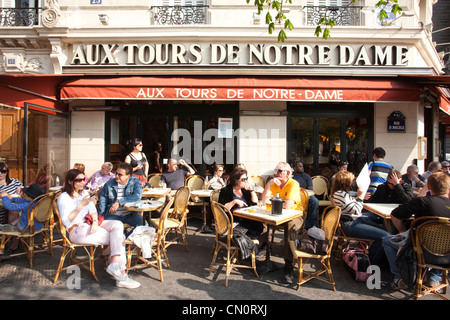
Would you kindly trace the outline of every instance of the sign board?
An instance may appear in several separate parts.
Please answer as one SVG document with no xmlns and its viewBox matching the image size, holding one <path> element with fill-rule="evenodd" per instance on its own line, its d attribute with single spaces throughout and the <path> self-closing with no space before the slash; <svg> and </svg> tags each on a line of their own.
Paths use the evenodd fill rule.
<svg viewBox="0 0 450 320">
<path fill-rule="evenodd" d="M 388 116 L 387 121 L 387 131 L 390 132 L 402 132 L 402 133 L 406 132 L 406 117 L 399 111 L 394 111 Z"/>
<path fill-rule="evenodd" d="M 218 121 L 218 138 L 232 138 L 233 136 L 233 119 L 231 118 L 219 118 Z"/>
</svg>

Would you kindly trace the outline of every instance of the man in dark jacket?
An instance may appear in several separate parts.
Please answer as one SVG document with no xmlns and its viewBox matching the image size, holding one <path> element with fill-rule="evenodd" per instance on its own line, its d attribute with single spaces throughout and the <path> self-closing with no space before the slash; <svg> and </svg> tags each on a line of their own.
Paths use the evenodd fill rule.
<svg viewBox="0 0 450 320">
<path fill-rule="evenodd" d="M 372 196 L 368 202 L 375 203 L 396 203 L 401 204 L 405 203 L 410 200 L 414 197 L 413 193 L 412 186 L 402 181 L 402 177 L 400 172 L 396 170 L 391 170 L 388 175 L 387 181 L 381 185 L 379 185 L 376 191 Z"/>
</svg>

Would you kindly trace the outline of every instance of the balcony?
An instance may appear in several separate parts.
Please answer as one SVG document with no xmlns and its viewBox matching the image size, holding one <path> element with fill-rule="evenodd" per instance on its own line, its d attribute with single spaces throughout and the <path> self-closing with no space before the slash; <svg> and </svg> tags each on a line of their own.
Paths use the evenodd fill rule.
<svg viewBox="0 0 450 320">
<path fill-rule="evenodd" d="M 39 16 L 42 8 L 0 8 L 0 27 L 8 27 L 21 26 L 19 27 L 38 25 L 39 23 Z"/>
<path fill-rule="evenodd" d="M 316 25 L 319 20 L 323 17 L 334 20 L 338 26 L 360 26 L 361 20 L 360 16 L 361 12 L 362 6 L 306 6 L 307 14 L 307 25 Z"/>
<path fill-rule="evenodd" d="M 152 6 L 154 24 L 161 25 L 187 25 L 202 24 L 206 24 L 206 14 L 208 6 L 206 5 L 201 5 L 197 6 Z"/>
</svg>

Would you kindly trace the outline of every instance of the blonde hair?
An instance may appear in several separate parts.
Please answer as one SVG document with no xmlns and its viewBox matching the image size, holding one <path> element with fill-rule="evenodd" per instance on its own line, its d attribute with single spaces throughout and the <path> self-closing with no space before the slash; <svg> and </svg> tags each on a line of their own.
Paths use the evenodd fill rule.
<svg viewBox="0 0 450 320">
<path fill-rule="evenodd" d="M 84 173 L 85 171 L 85 165 L 81 163 L 75 163 L 73 169 L 76 169 Z"/>
<path fill-rule="evenodd" d="M 427 182 L 429 188 L 434 194 L 439 195 L 444 195 L 449 193 L 450 183 L 450 178 L 446 173 L 442 172 L 435 172 L 428 177 Z"/>
</svg>

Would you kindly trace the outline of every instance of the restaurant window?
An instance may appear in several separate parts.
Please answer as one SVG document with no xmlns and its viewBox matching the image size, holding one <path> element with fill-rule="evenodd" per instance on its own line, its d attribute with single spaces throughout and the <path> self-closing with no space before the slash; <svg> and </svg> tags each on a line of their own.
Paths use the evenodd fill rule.
<svg viewBox="0 0 450 320">
<path fill-rule="evenodd" d="M 292 104 L 289 108 L 288 133 L 288 159 L 291 164 L 298 159 L 303 162 L 305 171 L 312 176 L 317 175 L 322 175 L 329 178 L 336 172 L 339 161 L 348 161 L 348 170 L 358 174 L 368 159 L 369 152 L 372 148 L 373 142 L 372 109 L 371 105 L 360 107 L 351 104 L 341 105 L 313 106 L 303 105 L 303 106 Z"/>
<path fill-rule="evenodd" d="M 225 170 L 230 172 L 236 162 L 237 145 L 236 138 L 226 139 L 217 139 L 216 135 L 219 118 L 231 119 L 234 130 L 238 125 L 238 106 L 234 103 L 218 101 L 195 101 L 191 102 L 179 101 L 154 101 L 150 104 L 146 101 L 139 101 L 127 103 L 120 101 L 108 101 L 109 105 L 120 105 L 119 111 L 107 113 L 106 140 L 106 151 L 105 158 L 113 162 L 115 166 L 124 159 L 131 150 L 127 146 L 127 142 L 136 137 L 143 140 L 143 151 L 148 159 L 153 151 L 152 147 L 157 141 L 162 145 L 161 158 L 167 160 L 172 156 L 177 158 L 181 157 L 191 164 L 199 174 L 204 175 L 210 171 L 210 165 L 216 162 L 225 165 Z"/>
<path fill-rule="evenodd" d="M 28 127 L 26 177 L 26 185 L 33 183 L 41 184 L 46 190 L 58 184 L 62 185 L 65 175 L 68 171 L 69 157 L 69 135 L 68 131 L 69 123 L 69 116 L 58 114 L 54 115 L 34 110 L 31 104 L 28 110 Z"/>
</svg>

